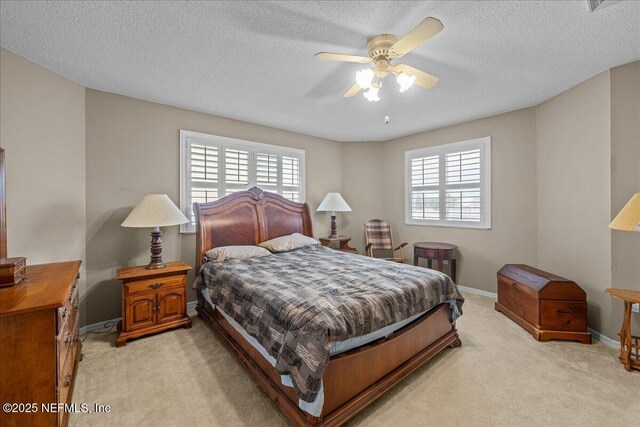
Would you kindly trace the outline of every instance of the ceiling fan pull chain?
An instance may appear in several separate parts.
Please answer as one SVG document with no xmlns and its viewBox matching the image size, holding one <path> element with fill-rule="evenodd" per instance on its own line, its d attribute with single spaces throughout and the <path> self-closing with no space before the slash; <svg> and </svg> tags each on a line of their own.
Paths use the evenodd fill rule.
<svg viewBox="0 0 640 427">
<path fill-rule="evenodd" d="M 389 125 L 390 121 L 389 110 L 389 99 L 391 94 L 391 90 L 387 87 L 386 92 L 388 92 L 385 97 L 385 112 L 384 121 L 385 125 Z"/>
</svg>

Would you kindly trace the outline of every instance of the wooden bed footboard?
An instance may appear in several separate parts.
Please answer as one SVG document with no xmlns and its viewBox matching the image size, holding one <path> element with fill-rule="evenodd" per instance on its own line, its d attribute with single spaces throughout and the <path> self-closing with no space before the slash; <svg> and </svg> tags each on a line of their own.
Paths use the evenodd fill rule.
<svg viewBox="0 0 640 427">
<path fill-rule="evenodd" d="M 341 425 L 361 411 L 401 380 L 447 347 L 459 347 L 461 343 L 454 325 L 451 321 L 451 310 L 447 304 L 440 304 L 424 316 L 401 329 L 390 336 L 331 358 L 323 377 L 325 400 L 321 417 L 314 417 L 298 408 L 298 400 L 293 388 L 283 386 L 280 380 L 280 376 L 264 357 L 242 337 L 224 317 L 210 306 L 198 292 L 197 314 L 209 324 L 223 342 L 232 352 L 288 418 L 297 426 L 336 426 Z"/>
</svg>

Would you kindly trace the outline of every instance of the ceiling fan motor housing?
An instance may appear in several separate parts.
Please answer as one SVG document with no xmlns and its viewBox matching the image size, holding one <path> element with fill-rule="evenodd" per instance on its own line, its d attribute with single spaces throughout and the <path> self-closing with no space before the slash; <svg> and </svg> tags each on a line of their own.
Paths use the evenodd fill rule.
<svg viewBox="0 0 640 427">
<path fill-rule="evenodd" d="M 390 66 L 389 62 L 391 58 L 390 49 L 396 42 L 397 38 L 391 34 L 381 34 L 370 39 L 367 44 L 368 54 L 375 66 L 374 71 L 377 77 L 381 78 L 386 77 L 390 70 Z"/>
<path fill-rule="evenodd" d="M 391 34 L 382 34 L 374 37 L 369 40 L 367 44 L 368 53 L 369 57 L 373 60 L 380 56 L 384 56 L 388 59 L 390 59 L 389 49 L 397 42 L 397 38 Z"/>
</svg>

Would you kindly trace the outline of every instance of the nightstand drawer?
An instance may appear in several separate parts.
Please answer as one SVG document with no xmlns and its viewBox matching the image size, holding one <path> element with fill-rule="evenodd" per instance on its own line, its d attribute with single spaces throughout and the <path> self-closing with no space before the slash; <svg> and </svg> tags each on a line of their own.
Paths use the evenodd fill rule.
<svg viewBox="0 0 640 427">
<path fill-rule="evenodd" d="M 186 279 L 186 275 L 180 275 L 178 276 L 171 276 L 154 278 L 145 280 L 128 282 L 124 284 L 127 295 L 152 291 L 162 290 L 166 288 L 176 287 L 180 287 L 184 285 Z"/>
</svg>

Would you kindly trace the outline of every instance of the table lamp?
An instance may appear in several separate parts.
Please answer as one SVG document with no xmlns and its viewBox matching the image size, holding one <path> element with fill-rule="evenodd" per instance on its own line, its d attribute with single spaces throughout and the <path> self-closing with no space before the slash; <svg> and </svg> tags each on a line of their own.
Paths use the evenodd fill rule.
<svg viewBox="0 0 640 427">
<path fill-rule="evenodd" d="M 324 199 L 316 211 L 331 211 L 331 234 L 327 237 L 332 238 L 338 238 L 336 223 L 336 212 L 348 212 L 353 211 L 344 199 L 339 193 L 335 192 L 331 192 L 326 195 Z"/>
<path fill-rule="evenodd" d="M 640 193 L 636 193 L 623 208 L 609 225 L 609 228 L 617 230 L 628 231 L 635 231 L 640 232 Z"/>
<path fill-rule="evenodd" d="M 149 194 L 144 197 L 134 208 L 121 225 L 123 227 L 146 228 L 153 228 L 151 244 L 151 258 L 150 263 L 145 267 L 148 269 L 157 269 L 167 267 L 162 259 L 162 232 L 159 227 L 179 225 L 190 222 L 187 218 L 176 206 L 166 194 Z"/>
</svg>

